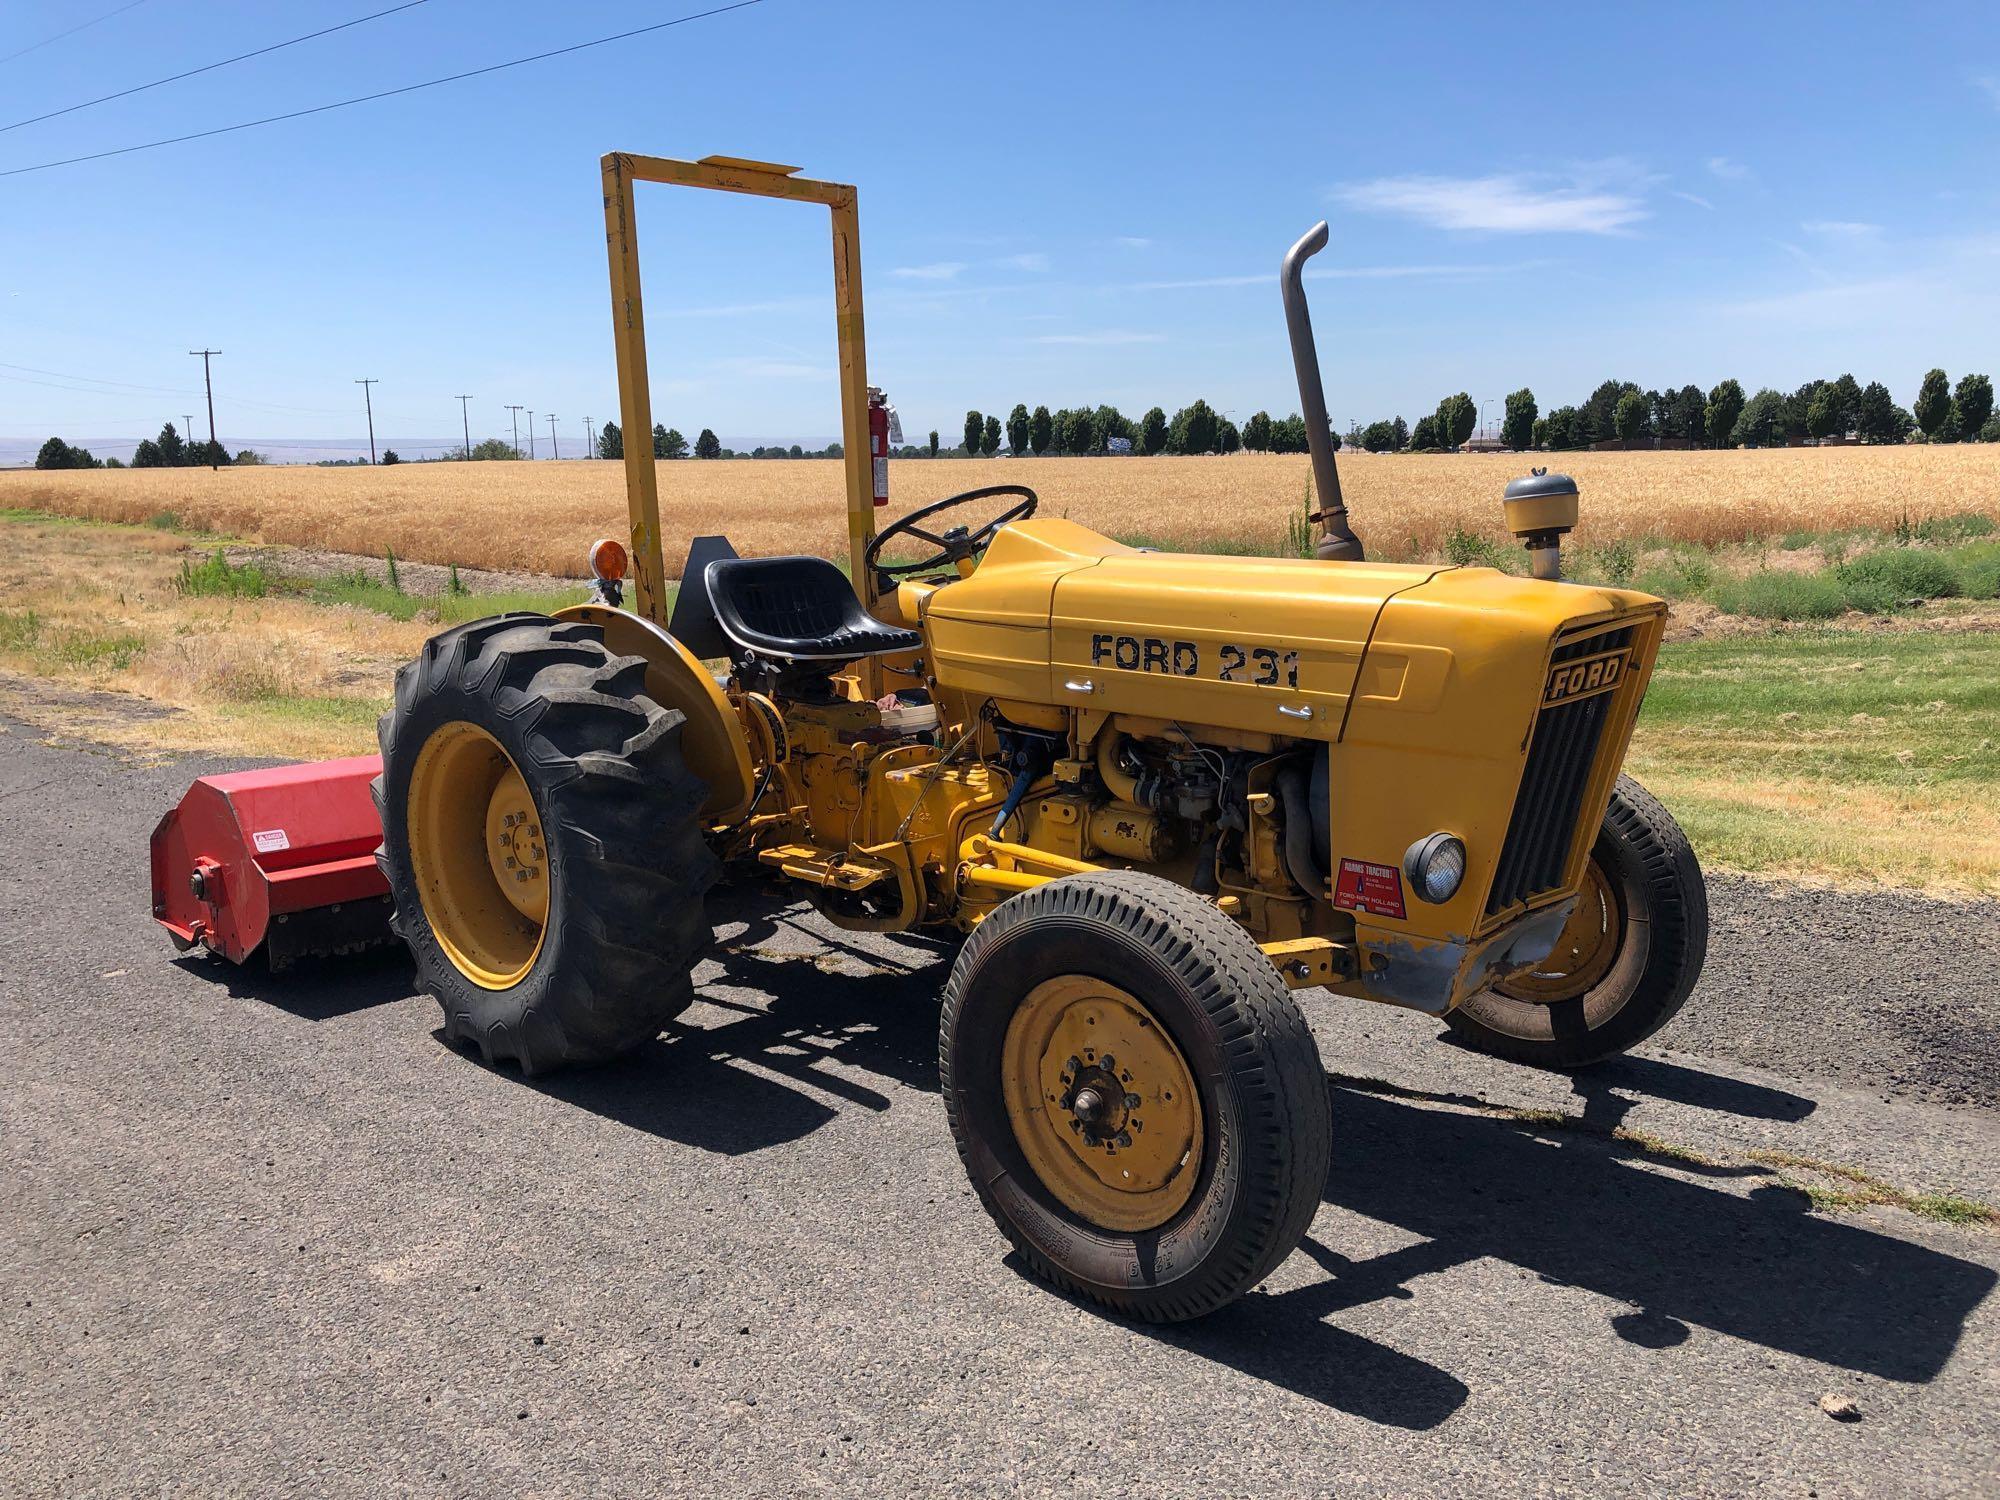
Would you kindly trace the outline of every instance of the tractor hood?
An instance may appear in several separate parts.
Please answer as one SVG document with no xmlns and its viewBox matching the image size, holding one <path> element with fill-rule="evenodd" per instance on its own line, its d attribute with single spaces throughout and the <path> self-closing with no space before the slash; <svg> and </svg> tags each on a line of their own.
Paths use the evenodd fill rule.
<svg viewBox="0 0 2000 1500">
<path fill-rule="evenodd" d="M 1535 707 L 1534 683 L 1555 635 L 1585 621 L 1660 605 L 1638 594 L 1513 578 L 1494 569 L 1142 552 L 1066 520 L 1034 520 L 1002 529 L 975 574 L 929 594 L 921 611 L 938 679 L 947 688 L 1007 700 L 1157 717 L 1306 739 L 1337 740 L 1354 702 L 1392 704 L 1425 715 L 1438 707 L 1449 683 L 1476 691 L 1504 679 L 1522 684 L 1506 705 L 1509 723 L 1489 728 L 1518 744 Z"/>
</svg>

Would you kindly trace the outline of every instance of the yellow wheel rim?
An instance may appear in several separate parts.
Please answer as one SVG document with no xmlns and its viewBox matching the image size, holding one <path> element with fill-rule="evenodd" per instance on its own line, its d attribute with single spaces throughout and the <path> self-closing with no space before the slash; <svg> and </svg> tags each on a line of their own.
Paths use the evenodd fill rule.
<svg viewBox="0 0 2000 1500">
<path fill-rule="evenodd" d="M 419 753 L 410 784 L 406 820 L 414 874 L 428 925 L 452 964 L 471 982 L 498 991 L 518 983 L 533 967 L 543 942 L 549 905 L 551 873 L 540 815 L 517 766 L 488 732 L 468 722 L 454 721 L 433 732 Z"/>
<path fill-rule="evenodd" d="M 1589 863 L 1576 906 L 1547 959 L 1539 967 L 1494 986 L 1503 996 L 1534 1003 L 1551 1004 L 1575 998 L 1596 986 L 1610 970 L 1619 950 L 1623 918 L 1613 886 L 1594 857 Z"/>
<path fill-rule="evenodd" d="M 1178 1048 L 1146 1007 L 1131 994 L 1107 982 L 1083 975 L 1065 975 L 1043 982 L 1029 992 L 1013 1015 L 1003 1046 L 1002 1083 L 1005 1106 L 1018 1144 L 1038 1178 L 1059 1201 L 1089 1222 L 1107 1229 L 1127 1231 L 1155 1228 L 1173 1216 L 1190 1199 L 1199 1171 L 1203 1142 L 1202 1106 L 1195 1080 Z"/>
</svg>

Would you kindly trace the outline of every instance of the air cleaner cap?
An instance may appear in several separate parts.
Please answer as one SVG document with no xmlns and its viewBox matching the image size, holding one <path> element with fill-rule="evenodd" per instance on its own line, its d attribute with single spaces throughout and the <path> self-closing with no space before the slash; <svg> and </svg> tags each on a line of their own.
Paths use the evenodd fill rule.
<svg viewBox="0 0 2000 1500">
<path fill-rule="evenodd" d="M 1571 476 L 1538 468 L 1531 471 L 1530 475 L 1514 479 L 1507 484 L 1504 494 L 1506 500 L 1526 499 L 1560 495 L 1578 495 L 1578 487 Z"/>
<path fill-rule="evenodd" d="M 1530 548 L 1549 548 L 1559 545 L 1560 536 L 1576 527 L 1579 515 L 1579 496 L 1576 484 L 1570 476 L 1539 469 L 1528 475 L 1509 482 L 1504 492 L 1503 507 L 1507 526 L 1512 534 L 1524 540 Z"/>
</svg>

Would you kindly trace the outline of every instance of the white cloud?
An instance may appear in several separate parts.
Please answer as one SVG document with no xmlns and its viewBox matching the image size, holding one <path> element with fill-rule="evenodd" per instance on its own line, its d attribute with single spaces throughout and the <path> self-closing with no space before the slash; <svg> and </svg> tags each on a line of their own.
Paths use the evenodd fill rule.
<svg viewBox="0 0 2000 1500">
<path fill-rule="evenodd" d="M 1475 178 L 1453 178 L 1419 175 L 1384 178 L 1344 186 L 1334 196 L 1351 207 L 1413 218 L 1440 228 L 1503 233 L 1553 233 L 1618 234 L 1649 214 L 1640 198 L 1631 190 L 1604 186 L 1575 174 L 1564 185 L 1552 185 L 1546 176 L 1496 174 Z"/>
<path fill-rule="evenodd" d="M 1117 236 L 1113 242 L 1122 248 L 1138 251 L 1151 248 L 1154 243 L 1152 238 L 1141 236 Z"/>
<path fill-rule="evenodd" d="M 1990 73 L 1975 76 L 1972 80 L 1975 86 L 1984 92 L 1996 109 L 2000 109 L 2000 73 Z"/>
<path fill-rule="evenodd" d="M 1027 342 L 1040 345 L 1097 346 L 1114 346 L 1165 342 L 1163 334 L 1118 330 L 1105 330 L 1093 332 L 1043 335 L 1030 338 Z"/>
<path fill-rule="evenodd" d="M 1423 264 L 1340 267 L 1334 266 L 1309 266 L 1304 275 L 1310 280 L 1471 279 L 1506 274 L 1543 265 L 1542 260 L 1511 263 Z M 1122 290 L 1138 292 L 1210 289 L 1276 285 L 1279 276 L 1274 272 L 1138 282 L 1125 286 Z"/>
<path fill-rule="evenodd" d="M 944 281 L 954 279 L 967 268 L 965 262 L 945 261 L 916 266 L 895 268 L 892 272 L 894 276 L 908 279 L 928 281 Z"/>
<path fill-rule="evenodd" d="M 1050 259 L 1044 252 L 1029 252 L 999 258 L 996 264 L 1024 272 L 1047 272 L 1050 268 Z"/>
<path fill-rule="evenodd" d="M 1706 210 L 1713 211 L 1714 206 L 1711 201 L 1699 195 L 1679 190 L 1671 190 L 1671 195 Z"/>
<path fill-rule="evenodd" d="M 1721 179 L 1731 181 L 1746 181 L 1754 175 L 1749 167 L 1726 156 L 1714 156 L 1707 160 L 1708 170 L 1715 176 Z"/>
<path fill-rule="evenodd" d="M 1882 234 L 1882 225 L 1860 221 L 1830 220 L 1809 220 L 1802 222 L 1801 227 L 1805 232 L 1826 238 L 1853 241 L 1871 239 Z"/>
</svg>

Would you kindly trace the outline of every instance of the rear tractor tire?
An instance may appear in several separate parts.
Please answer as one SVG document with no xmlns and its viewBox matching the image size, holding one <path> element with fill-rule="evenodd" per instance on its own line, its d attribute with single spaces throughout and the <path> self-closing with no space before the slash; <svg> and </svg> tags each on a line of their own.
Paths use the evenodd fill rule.
<svg viewBox="0 0 2000 1500">
<path fill-rule="evenodd" d="M 1708 940 L 1708 911 L 1703 874 L 1685 835 L 1661 803 L 1630 777 L 1620 776 L 1589 860 L 1577 907 L 1552 952 L 1539 967 L 1477 994 L 1445 1018 L 1456 1039 L 1476 1050 L 1511 1061 L 1551 1069 L 1577 1069 L 1622 1053 L 1653 1036 L 1679 1013 L 1701 972 Z"/>
<path fill-rule="evenodd" d="M 1283 980 L 1244 929 L 1183 887 L 1150 875 L 1120 873 L 1074 875 L 1037 886 L 1005 902 L 977 928 L 957 959 L 945 994 L 941 1032 L 942 1087 L 954 1139 L 979 1200 L 1033 1272 L 1076 1295 L 1138 1319 L 1161 1322 L 1191 1319 L 1221 1307 L 1264 1279 L 1299 1244 L 1321 1200 L 1329 1168 L 1331 1133 L 1328 1087 L 1315 1043 Z"/>
<path fill-rule="evenodd" d="M 473 622 L 437 635 L 397 677 L 394 708 L 378 724 L 384 770 L 372 786 L 384 833 L 378 860 L 391 886 L 397 931 L 412 951 L 422 984 L 440 1001 L 447 1039 L 476 1046 L 488 1063 L 509 1059 L 529 1073 L 610 1059 L 650 1040 L 693 999 L 689 969 L 711 937 L 702 900 L 717 871 L 697 816 L 707 789 L 686 767 L 680 749 L 683 716 L 646 696 L 644 660 L 610 653 L 597 626 L 514 613 Z"/>
</svg>

